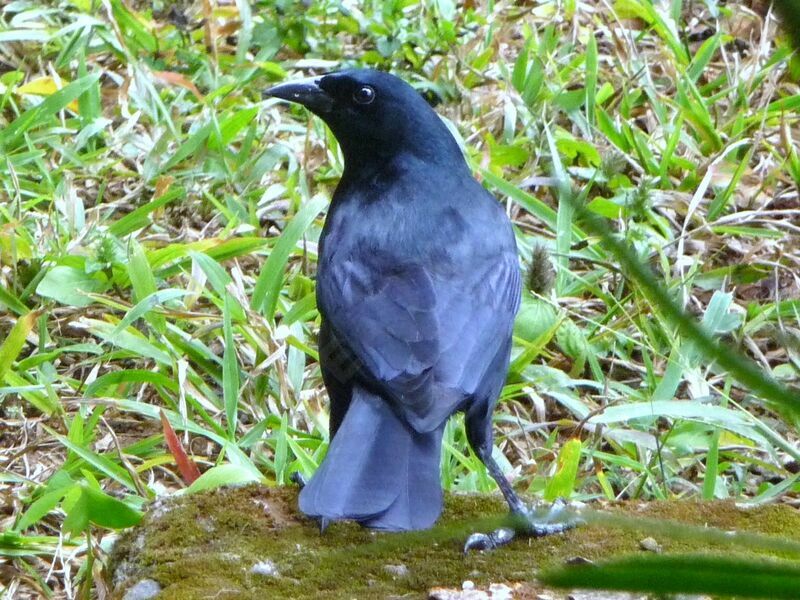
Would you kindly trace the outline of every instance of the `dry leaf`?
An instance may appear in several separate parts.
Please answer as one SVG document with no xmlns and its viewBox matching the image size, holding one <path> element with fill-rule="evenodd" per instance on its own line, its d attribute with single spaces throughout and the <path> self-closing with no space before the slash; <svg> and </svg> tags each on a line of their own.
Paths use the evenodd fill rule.
<svg viewBox="0 0 800 600">
<path fill-rule="evenodd" d="M 181 74 L 169 71 L 154 71 L 152 73 L 154 77 L 165 83 L 182 87 L 192 92 L 200 101 L 204 101 L 204 97 L 194 83 Z"/>
</svg>

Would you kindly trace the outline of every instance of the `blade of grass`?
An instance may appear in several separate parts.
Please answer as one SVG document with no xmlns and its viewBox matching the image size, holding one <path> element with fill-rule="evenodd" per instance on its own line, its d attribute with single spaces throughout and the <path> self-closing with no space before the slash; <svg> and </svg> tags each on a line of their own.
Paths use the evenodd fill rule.
<svg viewBox="0 0 800 600">
<path fill-rule="evenodd" d="M 304 233 L 328 203 L 327 199 L 322 196 L 317 196 L 303 205 L 286 227 L 283 233 L 271 251 L 253 290 L 251 301 L 251 307 L 270 319 L 274 317 L 277 302 L 284 276 L 285 265 L 291 253 Z"/>
<path fill-rule="evenodd" d="M 223 395 L 229 440 L 234 441 L 236 437 L 236 431 L 238 420 L 239 389 L 240 383 L 238 362 L 235 348 L 232 327 L 231 306 L 235 301 L 226 291 L 223 312 L 224 349 L 223 358 Z"/>
<path fill-rule="evenodd" d="M 4 380 L 3 379 L 22 350 L 25 344 L 26 338 L 35 324 L 41 312 L 37 311 L 32 311 L 23 316 L 19 317 L 4 341 L 0 346 L 0 380 Z"/>
<path fill-rule="evenodd" d="M 614 590 L 662 594 L 698 594 L 747 598 L 796 599 L 800 588 L 800 565 L 794 562 L 738 557 L 698 555 L 644 555 L 630 557 L 589 565 L 578 565 L 553 569 L 541 573 L 538 577 L 544 584 L 565 588 Z"/>
</svg>

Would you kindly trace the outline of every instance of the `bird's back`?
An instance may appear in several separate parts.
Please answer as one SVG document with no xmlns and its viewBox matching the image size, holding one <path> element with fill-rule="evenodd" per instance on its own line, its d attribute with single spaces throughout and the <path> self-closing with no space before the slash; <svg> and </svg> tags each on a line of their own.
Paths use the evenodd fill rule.
<svg viewBox="0 0 800 600">
<path fill-rule="evenodd" d="M 334 197 L 321 242 L 317 300 L 322 313 L 343 340 L 366 365 L 358 376 L 387 391 L 390 400 L 410 422 L 425 429 L 436 427 L 474 394 L 496 354 L 510 336 L 519 296 L 519 278 L 514 238 L 510 224 L 497 201 L 476 182 L 463 164 L 453 166 L 448 170 L 408 158 L 367 179 L 343 180 Z"/>
</svg>

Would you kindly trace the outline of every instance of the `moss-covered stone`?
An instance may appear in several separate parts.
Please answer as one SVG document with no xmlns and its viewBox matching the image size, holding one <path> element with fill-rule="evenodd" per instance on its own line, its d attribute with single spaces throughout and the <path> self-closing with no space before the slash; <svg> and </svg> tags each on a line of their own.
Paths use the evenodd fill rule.
<svg viewBox="0 0 800 600">
<path fill-rule="evenodd" d="M 644 551 L 640 542 L 652 533 L 588 525 L 559 536 L 517 541 L 493 553 L 462 556 L 461 549 L 465 536 L 479 524 L 480 531 L 488 529 L 487 515 L 502 515 L 506 508 L 501 498 L 493 496 L 448 495 L 444 515 L 433 531 L 405 534 L 375 533 L 351 523 L 333 523 L 322 537 L 316 525 L 296 513 L 296 489 L 247 486 L 172 498 L 154 505 L 140 526 L 125 533 L 114 549 L 112 563 L 116 597 L 122 598 L 126 589 L 143 578 L 153 579 L 163 587 L 160 597 L 175 600 L 209 598 L 336 598 L 405 596 L 422 597 L 434 586 L 458 588 L 468 579 L 480 586 L 502 582 L 512 584 L 520 597 L 531 597 L 542 588 L 533 580 L 538 570 L 577 557 L 593 560 Z M 609 510 L 733 530 L 752 531 L 800 539 L 800 512 L 784 505 L 743 510 L 730 503 L 671 502 L 629 503 L 608 506 Z M 708 550 L 714 545 L 668 538 L 655 540 L 664 552 Z"/>
</svg>

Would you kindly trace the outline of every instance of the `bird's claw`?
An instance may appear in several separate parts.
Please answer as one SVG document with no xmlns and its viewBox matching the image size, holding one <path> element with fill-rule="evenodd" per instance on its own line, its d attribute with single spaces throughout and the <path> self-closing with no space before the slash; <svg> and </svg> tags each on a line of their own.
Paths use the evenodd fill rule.
<svg viewBox="0 0 800 600">
<path fill-rule="evenodd" d="M 331 522 L 331 519 L 330 519 L 326 517 L 319 517 L 318 519 L 318 523 L 320 534 L 324 534 Z"/>
<path fill-rule="evenodd" d="M 307 483 L 306 477 L 298 471 L 293 471 L 290 476 L 290 480 L 297 485 L 302 490 Z M 331 519 L 324 517 L 317 517 L 316 519 L 320 534 L 324 534 L 331 522 Z"/>
<path fill-rule="evenodd" d="M 585 523 L 574 505 L 570 505 L 562 498 L 558 498 L 548 505 L 541 505 L 531 509 L 526 508 L 513 514 L 514 528 L 517 533 L 529 537 L 543 537 L 563 533 Z"/>
<path fill-rule="evenodd" d="M 298 471 L 293 471 L 290 476 L 290 480 L 298 486 L 302 490 L 305 486 L 307 482 L 306 478 L 302 473 Z"/>
<path fill-rule="evenodd" d="M 526 537 L 541 537 L 564 533 L 584 523 L 579 513 L 562 499 L 557 499 L 551 504 L 530 509 L 526 507 L 519 508 L 511 513 L 512 528 L 506 527 L 500 528 L 488 534 L 480 533 L 474 533 L 467 538 L 464 547 L 464 554 L 468 554 L 470 550 L 490 551 L 508 544 L 517 536 Z"/>
<path fill-rule="evenodd" d="M 499 528 L 487 534 L 481 533 L 474 533 L 469 536 L 465 542 L 463 551 L 466 556 L 471 550 L 484 551 L 490 551 L 505 545 L 509 543 L 515 536 L 514 530 L 507 528 Z"/>
</svg>

